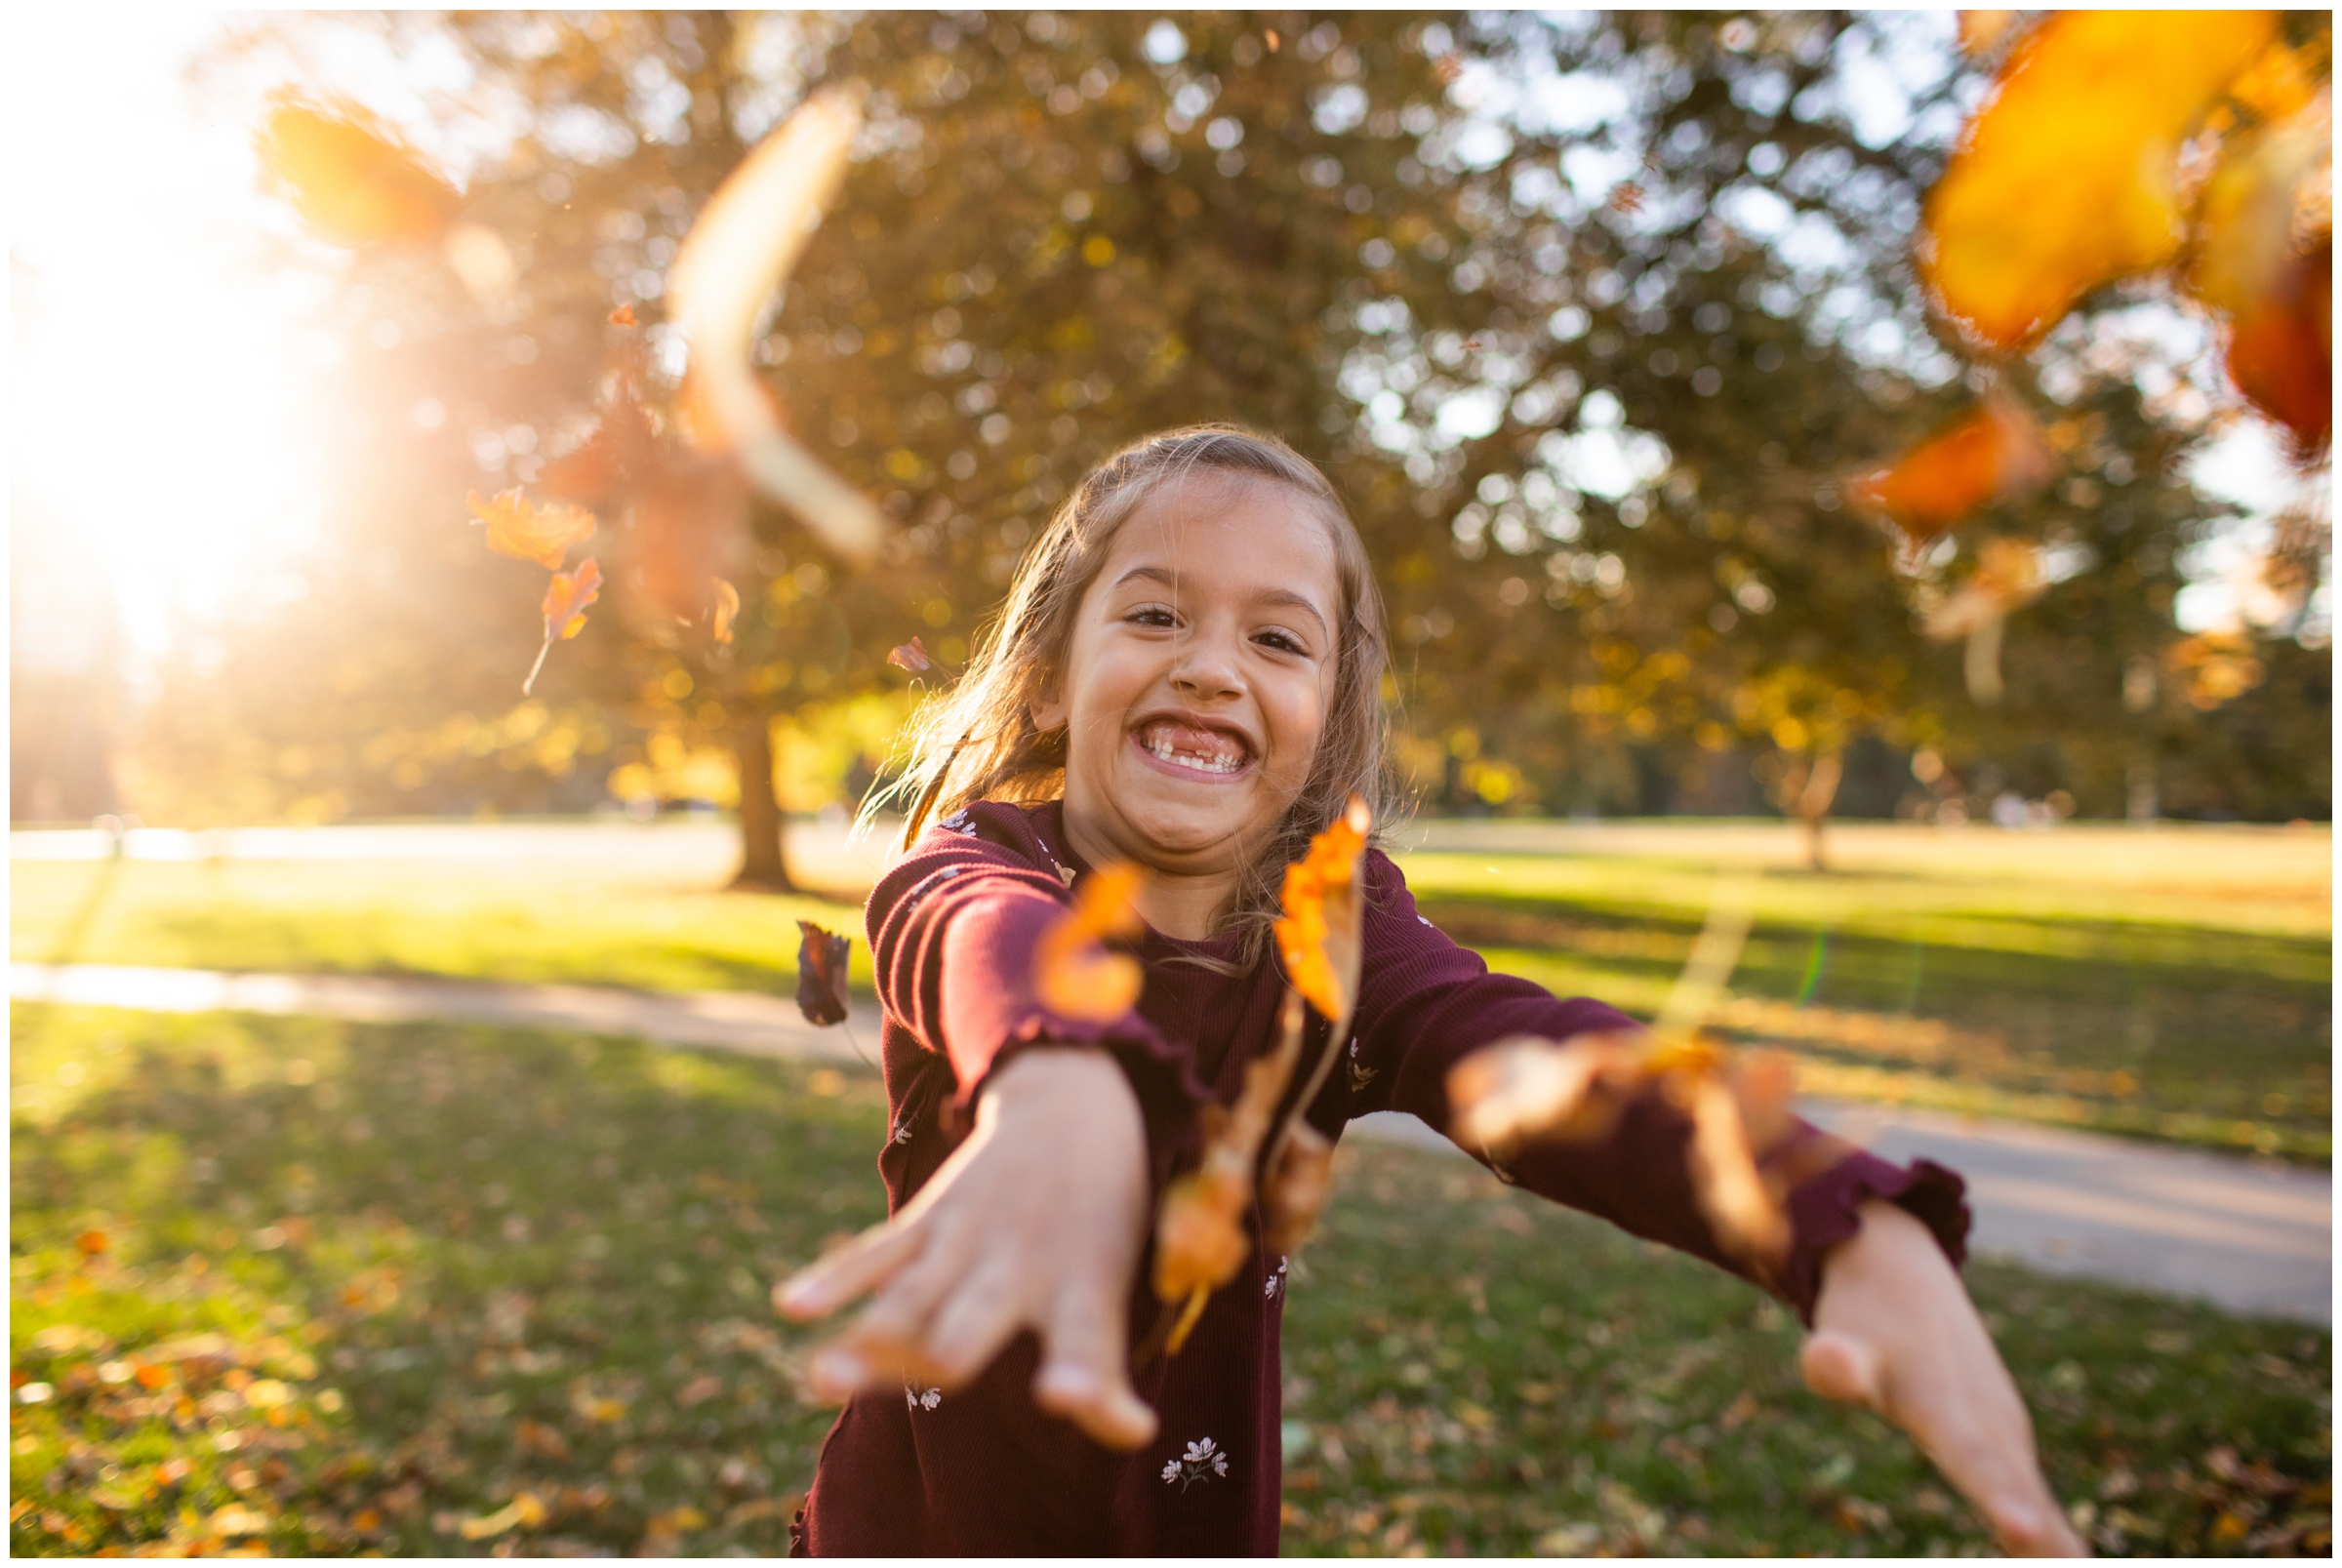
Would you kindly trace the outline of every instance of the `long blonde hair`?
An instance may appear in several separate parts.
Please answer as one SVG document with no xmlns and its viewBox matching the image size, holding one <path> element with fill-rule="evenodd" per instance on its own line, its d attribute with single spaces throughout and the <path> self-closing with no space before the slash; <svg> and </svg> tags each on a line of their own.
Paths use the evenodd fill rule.
<svg viewBox="0 0 2342 1568">
<path fill-rule="evenodd" d="M 1372 806 L 1379 835 L 1399 805 L 1380 690 L 1388 655 L 1384 611 L 1362 542 L 1337 491 L 1317 467 L 1278 439 L 1231 424 L 1213 423 L 1169 430 L 1132 443 L 1098 464 L 1071 493 L 1023 558 L 998 617 L 981 632 L 966 671 L 911 720 L 907 768 L 890 785 L 865 803 L 865 820 L 889 801 L 905 803 L 903 842 L 908 847 L 930 823 L 975 801 L 1043 802 L 1063 796 L 1067 732 L 1038 730 L 1031 707 L 1057 691 L 1079 605 L 1102 568 L 1120 528 L 1151 495 L 1200 470 L 1283 483 L 1309 499 L 1329 530 L 1342 600 L 1335 688 L 1308 781 L 1246 868 L 1237 897 L 1220 918 L 1214 934 L 1242 936 L 1242 962 L 1249 968 L 1265 951 L 1283 869 L 1356 793 Z"/>
</svg>

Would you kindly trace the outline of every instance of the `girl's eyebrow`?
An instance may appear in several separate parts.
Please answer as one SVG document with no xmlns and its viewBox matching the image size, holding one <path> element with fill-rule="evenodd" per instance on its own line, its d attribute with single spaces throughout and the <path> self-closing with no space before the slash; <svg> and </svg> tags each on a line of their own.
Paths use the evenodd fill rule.
<svg viewBox="0 0 2342 1568">
<path fill-rule="evenodd" d="M 1273 606 L 1296 607 L 1309 613 L 1318 623 L 1322 635 L 1330 630 L 1322 614 L 1314 603 L 1307 597 L 1290 589 L 1272 588 L 1265 590 L 1257 596 L 1256 602 Z M 1152 581 L 1171 590 L 1177 590 L 1177 575 L 1161 567 L 1142 565 L 1128 570 L 1115 581 L 1114 587 L 1119 587 L 1134 581 Z"/>
</svg>

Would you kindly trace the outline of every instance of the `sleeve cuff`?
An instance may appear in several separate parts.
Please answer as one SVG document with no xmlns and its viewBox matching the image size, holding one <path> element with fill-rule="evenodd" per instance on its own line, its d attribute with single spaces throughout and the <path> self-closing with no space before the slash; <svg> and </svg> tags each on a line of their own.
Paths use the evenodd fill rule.
<svg viewBox="0 0 2342 1568">
<path fill-rule="evenodd" d="M 1859 1232 L 1861 1204 L 1874 1196 L 1893 1202 L 1926 1225 L 1956 1270 L 1964 1265 L 1972 1220 L 1961 1176 L 1925 1157 L 1901 1167 L 1861 1149 L 1851 1149 L 1826 1170 L 1795 1186 L 1787 1200 L 1795 1240 L 1780 1280 L 1780 1293 L 1809 1327 L 1820 1286 L 1822 1266 L 1830 1250 Z"/>
</svg>

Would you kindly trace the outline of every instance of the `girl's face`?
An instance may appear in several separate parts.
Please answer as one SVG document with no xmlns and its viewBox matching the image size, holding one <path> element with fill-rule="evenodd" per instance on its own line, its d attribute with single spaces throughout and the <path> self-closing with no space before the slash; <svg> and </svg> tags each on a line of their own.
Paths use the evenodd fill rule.
<svg viewBox="0 0 2342 1568">
<path fill-rule="evenodd" d="M 1068 729 L 1065 815 L 1074 847 L 1093 862 L 1121 858 L 1172 876 L 1234 876 L 1304 787 L 1335 689 L 1342 612 L 1333 539 L 1306 497 L 1272 480 L 1207 472 L 1161 486 L 1121 527 L 1077 611 L 1060 689 L 1032 711 L 1041 729 Z"/>
</svg>

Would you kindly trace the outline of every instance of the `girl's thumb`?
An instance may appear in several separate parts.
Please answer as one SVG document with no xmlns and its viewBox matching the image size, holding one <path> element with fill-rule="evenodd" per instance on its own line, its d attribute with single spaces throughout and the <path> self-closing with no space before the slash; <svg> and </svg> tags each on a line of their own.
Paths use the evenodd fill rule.
<svg viewBox="0 0 2342 1568">
<path fill-rule="evenodd" d="M 1823 1398 L 1861 1405 L 1883 1414 L 1884 1393 L 1880 1355 L 1871 1344 L 1839 1330 L 1824 1329 L 1807 1337 L 1799 1355 L 1800 1370 L 1809 1388 Z"/>
</svg>

